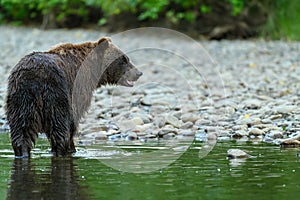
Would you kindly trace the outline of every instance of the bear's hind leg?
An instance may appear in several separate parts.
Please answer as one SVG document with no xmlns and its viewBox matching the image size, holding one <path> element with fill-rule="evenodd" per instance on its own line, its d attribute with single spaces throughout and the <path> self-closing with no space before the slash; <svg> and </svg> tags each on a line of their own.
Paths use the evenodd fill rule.
<svg viewBox="0 0 300 200">
<path fill-rule="evenodd" d="M 52 105 L 50 105 L 46 106 L 45 113 L 45 118 L 47 123 L 46 132 L 48 138 L 50 142 L 53 155 L 56 156 L 67 156 L 71 154 L 70 149 L 70 144 L 71 140 L 70 135 L 70 125 L 71 121 L 70 112 L 70 108 L 68 104 L 68 100 L 63 98 L 58 100 L 59 103 Z"/>
<path fill-rule="evenodd" d="M 16 158 L 26 158 L 30 157 L 30 152 L 35 141 L 37 137 L 36 131 L 24 128 L 20 130 L 15 129 L 12 125 L 11 130 L 11 140 L 14 152 Z"/>
<path fill-rule="evenodd" d="M 29 111 L 25 109 L 24 110 L 22 106 L 21 108 L 17 110 L 13 109 L 8 109 L 7 115 L 8 121 L 10 128 L 10 134 L 11 142 L 15 155 L 16 158 L 25 158 L 30 157 L 30 152 L 32 148 L 36 141 L 37 135 L 38 130 L 37 132 L 38 123 L 36 120 L 37 116 L 34 113 L 36 112 L 27 112 Z M 33 105 L 30 107 L 34 107 Z"/>
<path fill-rule="evenodd" d="M 24 144 L 19 146 L 13 145 L 13 147 L 16 159 L 17 158 L 29 158 L 30 156 L 31 147 L 27 146 L 29 145 Z"/>
<path fill-rule="evenodd" d="M 62 119 L 57 119 L 57 116 L 54 115 L 54 121 L 52 118 L 51 125 L 52 123 L 51 129 L 48 129 L 46 134 L 50 143 L 51 147 L 51 151 L 53 155 L 59 157 L 63 156 L 67 156 L 69 151 L 69 130 L 67 122 Z"/>
<path fill-rule="evenodd" d="M 74 143 L 74 139 L 73 139 L 77 131 L 77 125 L 76 127 L 75 123 L 73 118 L 71 124 L 70 128 L 70 132 L 69 147 L 69 153 L 75 153 L 76 151 Z"/>
</svg>

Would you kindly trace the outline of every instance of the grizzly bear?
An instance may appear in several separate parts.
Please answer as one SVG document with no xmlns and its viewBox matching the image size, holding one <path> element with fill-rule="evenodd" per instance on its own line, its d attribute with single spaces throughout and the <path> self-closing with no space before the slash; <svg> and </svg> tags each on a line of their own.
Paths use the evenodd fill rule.
<svg viewBox="0 0 300 200">
<path fill-rule="evenodd" d="M 129 60 L 128 56 L 112 43 L 110 38 L 102 38 L 95 42 L 88 42 L 80 44 L 62 44 L 46 52 L 34 52 L 22 58 L 12 70 L 8 80 L 8 89 L 6 101 L 6 113 L 11 132 L 11 140 L 14 151 L 15 157 L 20 158 L 25 158 L 30 156 L 30 152 L 34 144 L 39 133 L 45 133 L 51 145 L 51 150 L 54 156 L 66 156 L 76 152 L 73 137 L 76 134 L 79 122 L 90 105 L 93 92 L 95 89 L 108 84 L 132 87 L 142 74 Z"/>
</svg>

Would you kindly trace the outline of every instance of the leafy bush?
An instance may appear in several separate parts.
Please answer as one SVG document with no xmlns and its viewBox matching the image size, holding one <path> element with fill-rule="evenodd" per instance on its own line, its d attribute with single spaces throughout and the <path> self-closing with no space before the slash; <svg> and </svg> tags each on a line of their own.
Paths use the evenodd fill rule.
<svg viewBox="0 0 300 200">
<path fill-rule="evenodd" d="M 265 26 L 264 27 L 262 31 L 262 35 L 265 37 L 276 39 L 277 39 L 300 40 L 300 14 L 299 9 L 300 11 L 300 5 L 298 0 L 292 0 L 288 1 L 284 0 L 275 0 L 277 1 L 269 0 L 265 0 L 265 3 L 269 5 L 268 9 L 269 16 Z"/>
<path fill-rule="evenodd" d="M 0 19 L 7 21 L 11 21 L 25 23 L 31 20 L 39 20 L 43 16 L 56 12 L 56 21 L 61 21 L 69 15 L 75 14 L 82 17 L 87 17 L 89 11 L 91 7 L 100 9 L 104 15 L 101 19 L 126 12 L 136 14 L 139 21 L 150 20 L 157 20 L 160 16 L 168 18 L 174 23 L 175 23 L 181 20 L 192 22 L 197 18 L 200 13 L 207 13 L 211 12 L 212 8 L 206 1 L 196 0 L 105 0 L 107 1 L 99 0 L 0 0 L 0 6 L 1 14 Z M 237 15 L 243 10 L 244 0 L 221 0 L 228 3 L 232 6 L 232 15 Z"/>
<path fill-rule="evenodd" d="M 254 13 L 258 11 L 263 11 L 268 17 L 266 25 L 262 29 L 262 35 L 277 39 L 282 38 L 296 39 L 300 40 L 300 28 L 299 24 L 300 12 L 299 14 L 300 6 L 298 0 L 196 0 L 0 0 L 0 23 L 28 24 L 29 23 L 43 24 L 48 23 L 62 27 L 68 24 L 72 27 L 91 22 L 100 25 L 105 25 L 109 19 L 126 14 L 129 14 L 140 23 L 147 22 L 149 26 L 153 22 L 162 21 L 166 21 L 170 24 L 179 27 L 185 26 L 198 31 L 197 27 L 209 24 L 212 26 L 220 26 L 220 23 L 228 23 L 223 25 L 233 24 L 238 22 L 247 23 L 252 20 L 255 21 L 254 17 L 249 17 L 245 19 L 245 15 L 249 14 L 250 10 L 254 8 Z M 214 15 L 216 17 L 205 17 Z M 253 26 L 250 22 L 250 28 Z M 223 17 L 231 19 L 223 19 Z"/>
<path fill-rule="evenodd" d="M 31 21 L 39 21 L 42 17 L 50 14 L 55 13 L 55 20 L 59 22 L 63 20 L 66 16 L 74 14 L 74 15 L 78 15 L 83 17 L 87 16 L 88 10 L 85 4 L 85 0 L 27 0 L 0 0 L 0 10 L 2 14 L 1 18 L 3 22 L 4 21 L 11 21 L 15 23 L 27 23 Z"/>
</svg>

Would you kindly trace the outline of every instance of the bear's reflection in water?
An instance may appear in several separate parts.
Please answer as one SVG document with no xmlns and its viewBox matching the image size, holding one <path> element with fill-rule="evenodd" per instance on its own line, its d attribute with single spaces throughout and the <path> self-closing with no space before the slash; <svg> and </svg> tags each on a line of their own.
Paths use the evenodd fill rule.
<svg viewBox="0 0 300 200">
<path fill-rule="evenodd" d="M 39 199 L 64 199 L 68 200 L 81 199 L 89 199 L 89 196 L 84 188 L 79 185 L 79 178 L 76 174 L 75 169 L 76 168 L 73 163 L 74 158 L 63 158 L 53 157 L 51 160 L 51 165 L 49 166 L 37 167 L 33 159 L 15 159 L 13 163 L 10 180 L 9 187 L 7 195 L 7 199 L 12 199 L 16 200 L 25 199 L 32 199 L 30 200 Z"/>
</svg>

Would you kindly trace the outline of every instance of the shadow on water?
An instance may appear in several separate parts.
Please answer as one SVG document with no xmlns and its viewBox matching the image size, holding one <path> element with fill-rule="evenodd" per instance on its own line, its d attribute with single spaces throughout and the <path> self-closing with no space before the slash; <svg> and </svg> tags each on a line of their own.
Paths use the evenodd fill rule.
<svg viewBox="0 0 300 200">
<path fill-rule="evenodd" d="M 35 165 L 39 164 L 35 160 L 27 159 L 14 159 L 12 166 L 9 186 L 7 194 L 7 199 L 11 200 L 30 199 L 61 199 L 63 196 L 63 199 L 89 199 L 88 196 L 79 184 L 74 164 L 74 158 L 56 158 L 48 158 L 52 160 L 51 161 L 50 165 L 43 170 L 39 167 Z"/>
</svg>

